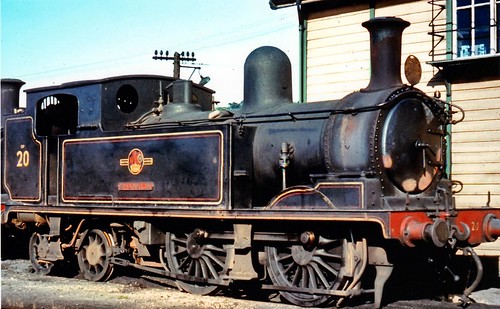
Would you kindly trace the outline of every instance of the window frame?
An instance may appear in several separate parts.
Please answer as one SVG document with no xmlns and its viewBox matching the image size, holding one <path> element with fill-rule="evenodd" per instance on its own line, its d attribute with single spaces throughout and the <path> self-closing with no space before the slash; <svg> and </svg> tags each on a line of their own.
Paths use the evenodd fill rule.
<svg viewBox="0 0 500 309">
<path fill-rule="evenodd" d="M 498 18 L 500 14 L 500 0 L 489 0 L 488 2 L 480 3 L 476 3 L 477 0 L 471 0 L 471 4 L 459 7 L 458 9 L 457 0 L 453 0 L 453 59 L 464 59 L 475 58 L 494 55 L 499 53 L 500 45 L 500 41 L 498 38 L 500 34 Z M 489 12 L 490 16 L 489 21 L 490 32 L 489 36 L 489 52 L 478 55 L 476 52 L 476 47 L 475 11 L 478 7 L 482 7 L 484 6 L 489 6 Z M 471 11 L 470 40 L 471 42 L 470 55 L 464 56 L 460 55 L 458 35 L 458 12 L 469 8 Z"/>
</svg>

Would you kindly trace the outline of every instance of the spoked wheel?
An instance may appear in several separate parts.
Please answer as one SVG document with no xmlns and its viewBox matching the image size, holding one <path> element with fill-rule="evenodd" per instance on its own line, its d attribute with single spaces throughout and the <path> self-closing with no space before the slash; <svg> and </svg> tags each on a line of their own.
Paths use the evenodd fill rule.
<svg viewBox="0 0 500 309">
<path fill-rule="evenodd" d="M 209 244 L 204 239 L 204 232 L 196 229 L 192 234 L 177 233 L 167 233 L 166 238 L 166 246 L 165 255 L 167 259 L 169 269 L 174 273 L 190 276 L 199 281 L 195 283 L 190 283 L 180 280 L 175 281 L 179 288 L 190 293 L 202 295 L 215 294 L 220 288 L 215 282 L 227 271 L 226 258 L 227 254 L 225 249 L 220 245 Z M 206 281 L 208 280 L 215 280 L 211 283 Z"/>
<path fill-rule="evenodd" d="M 45 256 L 48 251 L 48 243 L 44 242 L 41 235 L 36 232 L 31 235 L 29 246 L 29 255 L 31 264 L 33 269 L 36 273 L 41 275 L 45 275 L 49 274 L 54 264 L 53 262 L 44 260 L 40 256 Z"/>
<path fill-rule="evenodd" d="M 319 244 L 312 248 L 306 248 L 301 245 L 297 245 L 285 247 L 266 247 L 268 262 L 268 269 L 272 282 L 276 285 L 303 289 L 304 293 L 298 292 L 280 291 L 281 295 L 292 304 L 309 307 L 328 304 L 334 300 L 334 296 L 321 294 L 317 293 L 313 294 L 314 290 L 341 290 L 349 283 L 343 278 L 343 260 L 344 242 L 341 240 L 323 240 Z"/>
<path fill-rule="evenodd" d="M 77 254 L 78 263 L 81 271 L 86 279 L 92 281 L 105 281 L 110 278 L 113 272 L 113 264 L 111 264 L 112 246 L 112 242 L 109 234 L 98 229 L 93 229 L 86 234 L 84 241 L 80 250 Z"/>
</svg>

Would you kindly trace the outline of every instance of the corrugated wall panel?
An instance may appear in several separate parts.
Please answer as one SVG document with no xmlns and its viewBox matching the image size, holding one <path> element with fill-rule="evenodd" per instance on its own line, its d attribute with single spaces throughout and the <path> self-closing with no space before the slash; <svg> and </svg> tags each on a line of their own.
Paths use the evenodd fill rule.
<svg viewBox="0 0 500 309">
<path fill-rule="evenodd" d="M 500 142 L 498 141 L 493 141 L 489 140 L 481 143 L 455 143 L 453 146 L 453 151 L 456 155 L 456 153 L 467 152 L 479 152 L 485 149 L 487 149 L 491 151 L 495 151 L 500 152 Z"/>
<path fill-rule="evenodd" d="M 486 142 L 493 141 L 500 142 L 500 137 L 493 131 L 479 131 L 479 130 L 471 132 L 456 132 L 452 130 L 452 149 L 455 144 L 463 143 L 480 142 Z"/>
<path fill-rule="evenodd" d="M 500 171 L 500 162 L 482 162 L 478 163 L 468 162 L 460 162 L 454 159 L 453 160 L 453 174 L 456 176 L 452 179 L 461 179 L 456 178 L 460 175 L 473 174 L 481 173 L 488 174 L 495 174 L 496 171 Z"/>
<path fill-rule="evenodd" d="M 487 110 L 468 110 L 466 113 L 466 120 L 469 121 L 474 121 L 489 120 L 500 119 L 500 107 L 498 108 L 494 108 Z"/>
<path fill-rule="evenodd" d="M 464 183 L 464 189 L 456 195 L 457 207 L 477 207 L 484 206 L 488 200 L 488 192 L 490 196 L 490 206 L 500 206 L 500 80 L 484 82 L 457 84 L 452 85 L 452 102 L 465 110 L 465 118 L 463 122 L 452 127 L 452 178 Z"/>
<path fill-rule="evenodd" d="M 453 159 L 456 164 L 460 163 L 465 165 L 468 164 L 486 164 L 491 163 L 493 164 L 500 163 L 500 153 L 494 151 L 490 151 L 484 148 L 479 157 L 476 153 L 467 152 L 469 153 L 455 153 Z M 500 183 L 500 179 L 499 180 Z"/>
<path fill-rule="evenodd" d="M 453 132 L 455 133 L 460 132 L 466 132 L 489 131 L 500 131 L 500 121 L 497 121 L 498 117 L 497 119 L 489 120 L 471 121 L 463 122 L 453 128 Z"/>
<path fill-rule="evenodd" d="M 339 99 L 352 92 L 364 87 L 368 84 L 369 76 L 369 34 L 360 24 L 369 19 L 370 14 L 367 6 L 367 9 L 308 21 L 307 64 L 307 101 L 310 102 Z"/>
<path fill-rule="evenodd" d="M 308 69 L 309 70 L 316 68 L 320 69 L 325 67 L 329 67 L 333 68 L 330 73 L 335 73 L 341 70 L 346 67 L 353 66 L 360 70 L 363 70 L 368 73 L 365 75 L 369 76 L 369 68 L 366 66 L 368 65 L 366 59 L 370 58 L 369 57 L 369 50 L 356 50 L 358 51 L 348 52 L 341 56 L 324 55 L 312 57 L 309 64 Z M 344 61 L 346 57 L 352 58 L 353 60 L 348 62 Z M 316 76 L 315 72 L 311 72 L 310 76 Z"/>
</svg>

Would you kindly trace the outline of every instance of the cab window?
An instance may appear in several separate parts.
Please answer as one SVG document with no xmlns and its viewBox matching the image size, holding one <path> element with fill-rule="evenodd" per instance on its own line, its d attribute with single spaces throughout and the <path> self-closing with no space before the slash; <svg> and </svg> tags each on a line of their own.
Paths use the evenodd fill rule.
<svg viewBox="0 0 500 309">
<path fill-rule="evenodd" d="M 78 117 L 78 101 L 75 96 L 63 94 L 53 95 L 40 99 L 37 103 L 36 126 L 37 134 L 43 136 L 50 136 L 67 135 L 76 133 Z"/>
</svg>

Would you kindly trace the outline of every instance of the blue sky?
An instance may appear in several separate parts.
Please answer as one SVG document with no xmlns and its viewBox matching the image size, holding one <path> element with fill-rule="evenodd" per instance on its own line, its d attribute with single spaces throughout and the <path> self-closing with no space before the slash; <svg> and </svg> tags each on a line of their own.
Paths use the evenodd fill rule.
<svg viewBox="0 0 500 309">
<path fill-rule="evenodd" d="M 241 101 L 243 97 L 243 64 L 248 54 L 254 49 L 263 45 L 271 45 L 282 49 L 291 58 L 294 74 L 294 89 L 297 81 L 298 43 L 298 23 L 295 7 L 274 11 L 269 8 L 268 0 L 143 0 L 1 0 L 1 78 L 19 78 L 27 82 L 24 89 L 84 79 L 91 79 L 128 74 L 172 74 L 172 62 L 151 60 L 155 49 L 195 52 L 197 60 L 194 65 L 202 67 L 201 74 L 212 78 L 208 86 L 216 91 L 215 99 L 224 103 Z M 188 78 L 192 71 L 184 68 L 181 77 Z M 193 81 L 199 81 L 199 76 L 197 72 L 193 75 Z"/>
</svg>

